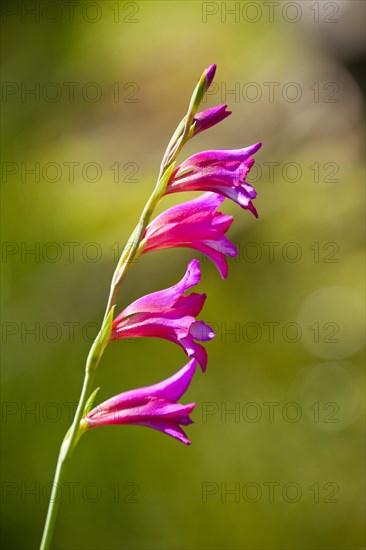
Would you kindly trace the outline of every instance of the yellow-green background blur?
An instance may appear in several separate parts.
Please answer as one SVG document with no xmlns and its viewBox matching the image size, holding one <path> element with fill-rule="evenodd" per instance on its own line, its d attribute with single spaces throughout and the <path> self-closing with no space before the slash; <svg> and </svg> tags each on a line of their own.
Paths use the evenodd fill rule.
<svg viewBox="0 0 366 550">
<path fill-rule="evenodd" d="M 192 444 L 189 448 L 153 430 L 116 426 L 97 429 L 83 437 L 69 465 L 53 542 L 54 549 L 229 550 L 313 550 L 362 548 L 364 544 L 363 347 L 363 104 L 362 57 L 365 14 L 363 2 L 159 2 L 42 2 L 3 2 L 2 107 L 3 135 L 3 243 L 2 492 L 3 548 L 21 550 L 36 548 L 40 541 L 59 445 L 71 422 L 70 412 L 79 395 L 90 341 L 103 314 L 117 249 L 124 245 L 153 187 L 166 144 L 186 109 L 193 88 L 202 70 L 213 62 L 218 66 L 214 87 L 204 107 L 228 102 L 232 117 L 196 138 L 185 149 L 180 158 L 207 148 L 237 148 L 263 141 L 251 179 L 258 192 L 259 220 L 226 200 L 223 209 L 236 217 L 229 235 L 241 251 L 239 259 L 230 261 L 229 278 L 223 282 L 211 262 L 202 261 L 203 277 L 198 289 L 208 295 L 202 318 L 214 326 L 218 337 L 207 345 L 209 364 L 205 375 L 198 371 L 183 402 L 195 401 L 194 424 L 186 429 Z M 95 378 L 101 401 L 123 391 L 161 381 L 184 365 L 186 358 L 179 348 L 163 340 L 143 339 L 109 346 Z M 180 279 L 194 251 L 179 249 L 148 254 L 133 265 L 121 292 L 119 308 L 142 295 L 171 285 Z M 195 196 L 182 193 L 164 200 L 158 210 Z"/>
</svg>

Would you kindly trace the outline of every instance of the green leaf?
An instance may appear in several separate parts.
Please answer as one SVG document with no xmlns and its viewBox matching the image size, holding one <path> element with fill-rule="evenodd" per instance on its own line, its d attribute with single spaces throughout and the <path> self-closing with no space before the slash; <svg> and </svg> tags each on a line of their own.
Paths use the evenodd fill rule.
<svg viewBox="0 0 366 550">
<path fill-rule="evenodd" d="M 111 309 L 103 324 L 100 332 L 98 336 L 98 340 L 103 347 L 103 351 L 104 349 L 108 343 L 111 335 L 112 329 L 112 324 L 114 315 L 115 305 L 111 307 Z"/>
<path fill-rule="evenodd" d="M 86 416 L 90 411 L 93 407 L 95 399 L 96 396 L 100 389 L 100 387 L 97 387 L 92 393 L 88 399 L 85 405 L 83 413 L 83 416 Z"/>
<path fill-rule="evenodd" d="M 195 122 L 191 125 L 187 138 L 187 140 L 192 138 L 194 135 L 195 128 L 196 126 L 196 122 Z"/>
<path fill-rule="evenodd" d="M 115 304 L 110 310 L 108 315 L 104 321 L 99 333 L 93 344 L 88 357 L 87 364 L 87 371 L 93 371 L 97 367 L 99 360 L 103 353 L 105 348 L 109 342 L 112 330 L 112 326 Z"/>
<path fill-rule="evenodd" d="M 161 197 L 164 194 L 170 178 L 175 168 L 176 163 L 174 161 L 165 171 L 156 188 L 156 190 L 157 196 Z"/>
</svg>

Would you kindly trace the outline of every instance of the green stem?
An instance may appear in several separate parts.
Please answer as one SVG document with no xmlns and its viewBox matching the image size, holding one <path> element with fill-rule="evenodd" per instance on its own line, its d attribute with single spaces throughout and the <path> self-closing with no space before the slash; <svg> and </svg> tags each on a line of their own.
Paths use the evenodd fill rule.
<svg viewBox="0 0 366 550">
<path fill-rule="evenodd" d="M 79 430 L 80 421 L 83 415 L 85 405 L 91 392 L 94 376 L 94 372 L 87 369 L 84 380 L 82 391 L 73 423 L 61 446 L 56 468 L 53 485 L 42 539 L 41 543 L 40 550 L 48 550 L 50 546 L 56 518 L 60 502 L 59 493 L 60 486 L 65 472 L 65 465 L 70 457 L 75 446 Z"/>
<path fill-rule="evenodd" d="M 42 539 L 40 547 L 41 550 L 45 550 L 50 548 L 52 535 L 53 534 L 54 526 L 59 506 L 59 498 L 57 494 L 58 489 L 60 486 L 62 478 L 62 474 L 64 473 L 63 467 L 64 463 L 59 457 L 56 468 L 51 496 L 50 498 L 48 510 Z"/>
</svg>

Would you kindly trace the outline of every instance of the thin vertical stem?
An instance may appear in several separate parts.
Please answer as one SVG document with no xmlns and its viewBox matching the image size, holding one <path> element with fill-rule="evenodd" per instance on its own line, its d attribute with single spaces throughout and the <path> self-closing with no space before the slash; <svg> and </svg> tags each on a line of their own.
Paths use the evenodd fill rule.
<svg viewBox="0 0 366 550">
<path fill-rule="evenodd" d="M 92 345 L 87 358 L 83 385 L 73 422 L 62 443 L 57 463 L 52 490 L 40 550 L 49 550 L 59 506 L 58 490 L 65 472 L 65 466 L 85 428 L 81 423 L 87 403 L 91 393 L 95 372 L 104 351 L 105 345 L 100 346 L 99 338 L 102 334 L 110 314 L 117 301 L 120 288 L 124 278 L 132 262 L 141 252 L 139 247 L 150 219 L 160 199 L 164 193 L 174 167 L 174 162 L 183 146 L 188 139 L 194 115 L 201 100 L 207 89 L 206 70 L 202 76 L 194 91 L 189 105 L 187 114 L 178 126 L 169 143 L 162 161 L 159 174 L 155 188 L 144 208 L 139 221 L 121 255 L 113 276 L 105 313 L 100 331 Z"/>
</svg>

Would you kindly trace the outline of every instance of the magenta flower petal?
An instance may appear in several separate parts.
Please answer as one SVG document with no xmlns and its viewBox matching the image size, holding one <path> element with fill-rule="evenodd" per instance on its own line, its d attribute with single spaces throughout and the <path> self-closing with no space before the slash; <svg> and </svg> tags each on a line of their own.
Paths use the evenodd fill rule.
<svg viewBox="0 0 366 550">
<path fill-rule="evenodd" d="M 211 164 L 223 163 L 229 163 L 232 165 L 241 163 L 247 160 L 261 148 L 262 144 L 260 141 L 254 144 L 245 148 L 222 150 L 212 150 L 204 151 L 194 154 L 183 162 L 180 167 L 182 171 L 188 168 L 200 166 L 202 167 L 206 167 Z"/>
<path fill-rule="evenodd" d="M 169 421 L 165 420 L 147 420 L 145 421 L 135 422 L 135 425 L 139 425 L 152 428 L 162 432 L 178 440 L 187 445 L 190 445 L 190 441 L 187 437 L 183 429 L 179 425 Z"/>
<path fill-rule="evenodd" d="M 194 132 L 194 136 L 201 132 L 208 129 L 213 126 L 219 123 L 232 114 L 231 111 L 227 111 L 227 107 L 226 103 L 221 105 L 217 106 L 198 113 L 194 116 L 193 123 L 195 123 Z"/>
<path fill-rule="evenodd" d="M 125 405 L 141 401 L 152 396 L 155 398 L 165 399 L 173 402 L 178 401 L 187 390 L 190 384 L 197 367 L 197 361 L 193 358 L 185 366 L 172 376 L 159 383 L 146 387 L 127 391 L 108 400 L 98 407 L 98 411 L 104 410 L 110 412 L 118 410 L 122 397 Z"/>
<path fill-rule="evenodd" d="M 169 288 L 149 294 L 137 300 L 128 306 L 114 321 L 116 325 L 118 318 L 124 318 L 135 313 L 148 312 L 148 313 L 157 312 L 173 307 L 178 298 L 187 290 L 199 283 L 201 276 L 201 272 L 199 268 L 199 261 L 195 259 L 188 264 L 186 273 L 179 283 Z"/>
<path fill-rule="evenodd" d="M 222 249 L 216 251 L 213 247 L 211 247 L 201 243 L 194 246 L 194 248 L 209 257 L 214 263 L 217 267 L 222 278 L 222 279 L 226 279 L 228 275 L 228 264 Z"/>
<path fill-rule="evenodd" d="M 227 275 L 227 265 L 225 256 L 234 256 L 238 253 L 235 247 L 225 236 L 233 221 L 233 217 L 216 211 L 224 199 L 224 196 L 214 193 L 206 193 L 197 198 L 173 207 L 162 213 L 149 224 L 145 233 L 143 252 L 174 247 L 189 247 L 200 251 L 212 259 L 224 279 Z"/>
<path fill-rule="evenodd" d="M 255 160 L 251 156 L 261 147 L 261 143 L 257 143 L 249 147 L 241 149 L 225 150 L 215 150 L 200 152 L 188 158 L 173 172 L 166 190 L 167 194 L 175 192 L 190 191 L 211 191 L 222 195 L 237 202 L 242 208 L 251 210 L 256 216 L 256 211 L 251 201 L 256 197 L 256 193 L 252 186 L 248 183 L 245 180 Z"/>
<path fill-rule="evenodd" d="M 188 357 L 196 358 L 199 363 L 204 371 L 207 364 L 207 355 L 203 347 L 195 341 L 206 341 L 212 339 L 216 334 L 206 325 L 205 334 L 201 336 L 195 328 L 196 316 L 201 312 L 206 298 L 206 294 L 192 293 L 186 296 L 184 292 L 197 283 L 201 276 L 198 260 L 192 260 L 188 265 L 186 274 L 179 283 L 167 289 L 150 294 L 134 302 L 115 318 L 112 324 L 111 340 L 118 340 L 127 338 L 146 337 L 163 338 L 179 345 L 184 351 Z"/>
<path fill-rule="evenodd" d="M 208 341 L 215 337 L 215 334 L 210 326 L 205 323 L 201 320 L 199 320 L 192 324 L 190 328 L 190 334 L 196 339 L 200 341 Z"/>
<path fill-rule="evenodd" d="M 179 440 L 188 445 L 191 444 L 185 433 L 180 427 L 180 425 L 188 425 L 193 422 L 182 422 L 181 419 L 168 418 L 164 419 L 147 417 L 144 419 L 124 419 L 124 421 L 113 421 L 113 419 L 109 420 L 104 418 L 100 421 L 87 419 L 90 428 L 105 425 L 132 425 L 149 427 L 167 434 Z M 193 409 L 194 405 L 192 403 L 191 408 Z"/>
<path fill-rule="evenodd" d="M 175 309 L 180 312 L 178 313 L 182 316 L 186 315 L 195 317 L 200 313 L 204 305 L 206 298 L 206 294 L 192 293 L 187 296 L 182 296 L 177 300 L 175 304 Z"/>
<path fill-rule="evenodd" d="M 200 220 L 205 212 L 210 213 L 214 212 L 222 203 L 225 199 L 221 195 L 214 193 L 206 193 L 194 199 L 170 208 L 165 211 L 154 219 L 149 225 L 146 233 L 150 238 L 161 232 L 165 234 L 165 225 L 183 222 L 188 218 L 191 222 L 196 221 L 196 219 Z"/>
<path fill-rule="evenodd" d="M 215 186 L 216 192 L 221 192 L 224 196 L 232 200 L 241 206 L 242 208 L 250 210 L 257 219 L 258 217 L 258 213 L 252 202 L 252 198 L 255 198 L 256 194 L 253 188 L 250 189 L 250 195 L 248 191 L 246 187 L 248 187 L 248 183 L 246 186 L 243 185 L 232 188 L 225 186 Z M 249 196 L 254 194 L 254 196 Z"/>
<path fill-rule="evenodd" d="M 197 336 L 196 330 L 193 336 L 190 329 L 195 322 L 195 317 L 191 316 L 180 316 L 179 310 L 174 312 L 170 312 L 153 317 L 146 315 L 138 314 L 134 317 L 131 323 L 126 321 L 123 327 L 119 326 L 116 330 L 112 330 L 112 340 L 127 338 L 146 337 L 153 337 L 165 339 L 177 344 L 181 347 L 188 357 L 196 358 L 204 372 L 207 365 L 207 355 L 204 348 L 194 340 L 200 340 Z M 211 329 L 209 338 L 204 341 L 214 338 L 214 333 Z"/>
<path fill-rule="evenodd" d="M 130 424 L 150 427 L 172 436 L 186 444 L 190 443 L 185 433 L 179 426 L 192 424 L 190 416 L 195 404 L 182 405 L 177 402 L 188 388 L 197 366 L 197 362 L 192 360 L 173 376 L 157 384 L 150 386 L 122 393 L 106 401 L 89 412 L 85 419 L 90 427 L 115 424 Z"/>
<path fill-rule="evenodd" d="M 170 420 L 174 420 L 185 425 L 189 414 L 193 409 L 195 404 L 183 405 L 171 402 L 165 399 L 156 399 L 154 396 L 149 398 L 131 403 L 127 406 L 124 402 L 123 407 L 113 411 L 97 410 L 90 418 L 91 422 L 96 421 L 103 425 L 114 424 L 131 424 L 146 419 L 155 418 L 166 418 Z"/>
</svg>

